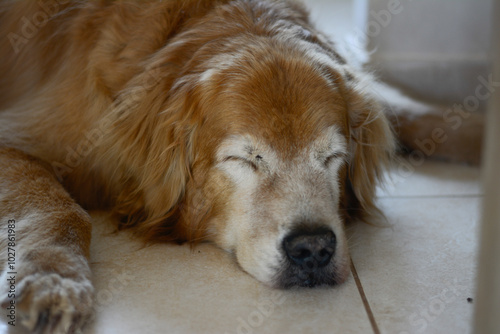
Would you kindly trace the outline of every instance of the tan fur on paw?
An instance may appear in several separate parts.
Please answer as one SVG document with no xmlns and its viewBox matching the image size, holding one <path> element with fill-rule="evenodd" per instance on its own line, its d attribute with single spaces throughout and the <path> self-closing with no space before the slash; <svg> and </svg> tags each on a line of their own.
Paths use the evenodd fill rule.
<svg viewBox="0 0 500 334">
<path fill-rule="evenodd" d="M 91 314 L 92 308 L 92 304 L 93 288 L 91 283 L 87 278 L 76 280 L 62 277 L 58 274 L 54 273 L 35 273 L 20 279 L 16 284 L 16 296 L 14 300 L 16 306 L 17 320 L 24 326 L 30 330 L 37 333 L 51 333 L 58 334 L 78 332 Z M 6 307 L 12 301 L 6 297 L 2 302 L 2 307 Z M 3 274 L 2 280 L 7 279 L 6 274 Z"/>
</svg>

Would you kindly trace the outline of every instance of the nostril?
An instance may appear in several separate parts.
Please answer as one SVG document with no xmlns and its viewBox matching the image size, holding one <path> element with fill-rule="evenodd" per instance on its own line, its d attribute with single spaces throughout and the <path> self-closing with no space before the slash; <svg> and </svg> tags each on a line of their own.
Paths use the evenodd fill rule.
<svg viewBox="0 0 500 334">
<path fill-rule="evenodd" d="M 294 254 L 292 256 L 303 259 L 311 256 L 312 255 L 310 250 L 306 249 L 307 248 L 304 248 L 300 249 Z"/>
<path fill-rule="evenodd" d="M 291 260 L 292 264 L 299 266 L 304 270 L 313 271 L 318 268 L 323 267 L 329 264 L 333 255 L 334 255 L 336 246 L 336 238 L 334 233 L 330 229 L 322 228 L 321 229 L 302 231 L 296 231 L 292 233 L 284 239 L 283 246 L 288 258 Z"/>
<path fill-rule="evenodd" d="M 331 255 L 329 251 L 325 249 L 322 249 L 319 254 L 321 258 L 326 257 L 330 255 Z"/>
</svg>

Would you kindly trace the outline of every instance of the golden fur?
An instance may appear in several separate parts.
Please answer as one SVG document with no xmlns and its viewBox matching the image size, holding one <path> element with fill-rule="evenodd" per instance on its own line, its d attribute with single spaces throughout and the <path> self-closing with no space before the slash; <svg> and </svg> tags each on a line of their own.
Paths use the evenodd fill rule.
<svg viewBox="0 0 500 334">
<path fill-rule="evenodd" d="M 197 1 L 142 2 L 140 6 L 132 2 L 106 4 L 101 2 L 77 3 L 56 6 L 62 14 L 55 15 L 25 44 L 19 44 L 20 52 L 14 53 L 8 39 L 2 39 L 2 50 L 8 50 L 1 65 L 0 109 L 5 110 L 2 118 L 10 123 L 3 133 L 5 144 L 49 162 L 72 195 L 86 208 L 102 207 L 105 202 L 118 213 L 129 217 L 126 224 L 134 224 L 143 236 L 178 240 L 197 239 L 201 237 L 191 223 L 178 222 L 183 216 L 178 210 L 188 185 L 195 152 L 210 156 L 219 139 L 212 136 L 224 137 L 223 129 L 217 129 L 220 120 L 228 122 L 231 111 L 218 110 L 218 118 L 200 128 L 199 124 L 204 116 L 197 106 L 203 100 L 207 109 L 214 108 L 215 93 L 202 91 L 189 82 L 171 92 L 170 88 L 174 80 L 193 71 L 203 71 L 203 63 L 215 53 L 228 52 L 248 43 L 249 36 L 233 38 L 232 45 L 222 46 L 217 40 L 234 37 L 242 32 L 255 30 L 259 34 L 266 34 L 266 25 L 272 26 L 272 20 L 255 27 L 243 4 L 233 12 L 211 12 L 207 18 L 206 12 L 220 1 Z M 375 210 L 372 200 L 376 176 L 383 165 L 390 140 L 380 114 L 351 92 L 345 91 L 358 113 L 342 121 L 347 129 L 350 125 L 352 141 L 359 144 L 349 172 L 355 194 L 347 208 L 362 206 L 363 212 Z M 2 31 L 21 32 L 18 12 L 29 18 L 41 10 L 36 3 L 18 2 L 2 15 Z M 288 134 L 298 142 L 307 142 L 306 135 L 314 135 L 318 120 L 313 119 L 301 125 L 312 127 Z M 305 25 L 308 19 L 301 7 L 295 6 L 291 9 L 276 3 L 282 13 Z M 176 47 L 164 47 L 165 40 L 171 38 L 184 42 Z M 290 57 L 287 49 L 273 51 L 285 61 Z M 208 31 L 204 21 L 211 20 L 222 26 Z M 245 119 L 237 119 L 238 125 L 247 130 Z M 201 150 L 197 147 L 208 138 L 212 139 Z M 318 94 L 313 87 L 302 95 Z M 339 104 L 346 101 L 330 101 L 334 108 Z M 368 143 L 381 149 L 371 149 L 362 143 Z M 173 36 L 180 31 L 187 31 L 180 37 Z M 199 157 L 200 165 L 209 157 Z M 303 116 L 303 109 L 292 110 Z M 343 117 L 332 112 L 330 117 Z M 307 117 L 321 117 L 310 113 Z M 272 85 L 280 86 L 277 79 Z M 273 107 L 263 106 L 262 111 Z M 277 123 L 271 118 L 269 124 Z"/>
<path fill-rule="evenodd" d="M 238 242 L 245 244 L 240 253 L 248 252 L 253 239 L 278 230 L 278 225 L 256 225 L 255 230 L 244 234 L 231 220 L 243 211 L 234 197 L 240 187 L 219 166 L 227 163 L 250 174 L 251 170 L 269 180 L 258 184 L 261 204 L 298 195 L 274 190 L 307 188 L 308 182 L 262 172 L 261 155 L 243 159 L 229 155 L 219 159 L 218 154 L 229 138 L 245 138 L 250 135 L 259 147 L 295 174 L 322 185 L 322 174 L 314 161 L 302 168 L 302 160 L 317 146 L 324 142 L 320 134 L 335 131 L 331 137 L 346 145 L 344 149 L 322 160 L 339 159 L 333 186 L 339 194 L 333 213 L 341 218 L 332 222 L 339 244 L 337 264 L 330 269 L 334 278 L 321 277 L 317 283 L 337 284 L 345 280 L 349 271 L 347 249 L 340 234 L 343 223 L 358 218 L 368 220 L 379 212 L 374 204 L 375 186 L 395 147 L 391 130 L 376 95 L 367 92 L 365 83 L 372 79 L 335 50 L 336 46 L 312 26 L 303 7 L 298 3 L 275 0 L 206 1 L 198 0 L 170 1 L 43 1 L 4 1 L 0 6 L 1 55 L 0 70 L 0 216 L 3 223 L 15 219 L 18 244 L 18 282 L 26 281 L 23 298 L 17 301 L 21 314 L 33 309 L 64 313 L 63 320 L 41 320 L 28 316 L 22 321 L 28 328 L 66 332 L 79 327 L 90 313 L 92 289 L 88 264 L 91 219 L 83 209 L 109 208 L 120 217 L 121 226 L 131 228 L 146 241 L 213 241 L 229 251 L 236 251 Z M 72 312 L 48 301 L 32 303 L 35 294 L 57 294 L 51 285 L 63 287 L 60 297 L 77 306 Z M 272 285 L 276 282 L 261 278 L 258 266 L 243 254 L 239 264 L 251 274 Z M 54 283 L 41 287 L 29 279 L 50 277 Z M 286 286 L 316 283 L 288 280 Z M 318 169 L 312 177 L 303 171 Z M 326 188 L 317 198 L 329 196 Z M 286 178 L 290 188 L 280 186 Z M 269 210 L 257 217 L 270 217 Z M 235 242 L 231 235 L 244 235 Z"/>
</svg>

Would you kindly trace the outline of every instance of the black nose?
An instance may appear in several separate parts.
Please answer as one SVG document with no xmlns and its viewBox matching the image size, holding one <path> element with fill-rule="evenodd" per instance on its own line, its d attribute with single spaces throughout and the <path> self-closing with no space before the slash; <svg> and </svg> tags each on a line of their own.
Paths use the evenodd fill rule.
<svg viewBox="0 0 500 334">
<path fill-rule="evenodd" d="M 283 242 L 283 247 L 292 264 L 299 266 L 302 271 L 314 272 L 317 269 L 325 266 L 329 264 L 331 259 L 335 252 L 336 244 L 336 237 L 333 231 L 327 228 L 319 228 L 313 230 L 303 231 L 305 230 L 293 232 L 286 237 Z"/>
</svg>

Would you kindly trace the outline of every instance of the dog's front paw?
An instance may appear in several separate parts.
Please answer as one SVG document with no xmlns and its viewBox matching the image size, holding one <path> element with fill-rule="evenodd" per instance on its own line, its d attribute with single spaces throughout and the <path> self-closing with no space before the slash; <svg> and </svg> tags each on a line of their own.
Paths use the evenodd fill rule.
<svg viewBox="0 0 500 334">
<path fill-rule="evenodd" d="M 93 297 L 93 286 L 89 279 L 80 277 L 76 278 L 68 278 L 56 273 L 34 273 L 24 277 L 17 281 L 15 275 L 3 274 L 2 281 L 11 280 L 12 299 L 7 296 L 2 302 L 2 307 L 14 309 L 15 319 L 31 331 L 38 333 L 78 333 L 91 314 Z"/>
</svg>

